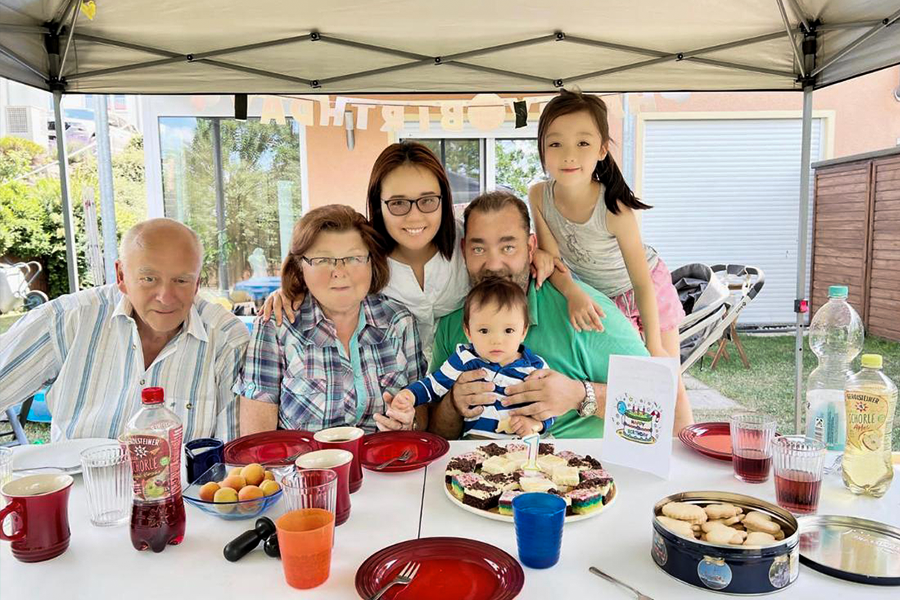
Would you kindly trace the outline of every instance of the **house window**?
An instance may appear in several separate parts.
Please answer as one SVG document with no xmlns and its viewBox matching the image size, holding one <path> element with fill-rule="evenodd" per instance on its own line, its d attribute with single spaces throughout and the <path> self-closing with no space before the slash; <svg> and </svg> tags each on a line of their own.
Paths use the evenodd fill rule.
<svg viewBox="0 0 900 600">
<path fill-rule="evenodd" d="M 444 138 L 415 138 L 407 137 L 428 146 L 438 157 L 448 174 L 455 205 L 466 205 L 483 192 L 503 188 L 526 200 L 529 185 L 541 178 L 542 172 L 538 155 L 536 139 L 532 137 Z"/>
<path fill-rule="evenodd" d="M 200 235 L 205 251 L 201 282 L 203 286 L 230 289 L 235 283 L 260 276 L 277 276 L 289 246 L 292 228 L 301 215 L 300 126 L 290 118 L 286 124 L 263 124 L 257 119 L 242 121 L 227 118 L 159 117 L 164 207 L 165 216 L 187 223 Z M 216 143 L 221 149 L 220 177 L 224 189 L 224 205 L 217 203 L 214 151 Z M 225 246 L 220 250 L 218 235 L 218 215 L 220 207 L 224 213 Z"/>
</svg>

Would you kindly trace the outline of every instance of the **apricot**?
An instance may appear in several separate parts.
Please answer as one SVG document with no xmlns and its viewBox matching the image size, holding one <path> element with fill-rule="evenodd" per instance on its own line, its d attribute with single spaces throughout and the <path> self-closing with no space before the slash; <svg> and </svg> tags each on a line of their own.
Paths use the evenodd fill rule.
<svg viewBox="0 0 900 600">
<path fill-rule="evenodd" d="M 253 463 L 244 467 L 241 471 L 241 475 L 246 481 L 248 485 L 257 486 L 265 479 L 265 471 L 261 464 Z"/>
<path fill-rule="evenodd" d="M 274 474 L 270 471 L 266 471 L 265 470 L 264 479 L 267 480 L 275 481 L 275 477 Z"/>
<path fill-rule="evenodd" d="M 270 496 L 276 493 L 281 489 L 278 483 L 272 480 L 265 480 L 261 483 L 260 488 L 263 492 L 265 496 Z"/>
<path fill-rule="evenodd" d="M 237 476 L 241 476 L 242 467 L 235 467 L 231 469 L 230 470 L 227 477 Z"/>
<path fill-rule="evenodd" d="M 245 479 L 240 476 L 231 475 L 218 484 L 223 488 L 230 488 L 237 492 L 241 490 L 247 484 Z"/>
<path fill-rule="evenodd" d="M 216 493 L 220 488 L 219 484 L 215 482 L 207 482 L 200 488 L 199 493 L 199 498 L 204 501 L 209 502 L 214 501 L 214 497 Z"/>
<path fill-rule="evenodd" d="M 261 498 L 264 496 L 263 490 L 259 487 L 255 485 L 247 485 L 240 490 L 238 494 L 238 499 L 241 501 L 253 500 Z"/>
<path fill-rule="evenodd" d="M 216 492 L 214 496 L 214 502 L 223 504 L 217 508 L 220 513 L 227 514 L 233 512 L 235 507 L 233 503 L 238 500 L 238 495 L 235 490 L 227 487 L 223 487 Z"/>
</svg>

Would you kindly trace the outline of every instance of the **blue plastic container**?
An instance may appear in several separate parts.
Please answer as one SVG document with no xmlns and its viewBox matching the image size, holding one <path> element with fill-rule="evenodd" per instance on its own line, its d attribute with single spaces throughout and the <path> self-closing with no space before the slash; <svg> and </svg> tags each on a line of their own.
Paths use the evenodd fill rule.
<svg viewBox="0 0 900 600">
<path fill-rule="evenodd" d="M 527 493 L 516 497 L 512 503 L 519 559 L 523 565 L 538 569 L 548 568 L 557 564 L 560 556 L 561 543 L 567 503 L 561 497 L 546 493 Z"/>
</svg>

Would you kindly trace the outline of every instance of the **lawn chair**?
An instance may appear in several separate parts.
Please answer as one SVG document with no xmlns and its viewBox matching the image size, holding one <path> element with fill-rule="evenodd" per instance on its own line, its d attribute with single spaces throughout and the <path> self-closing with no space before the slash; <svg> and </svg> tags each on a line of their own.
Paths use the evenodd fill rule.
<svg viewBox="0 0 900 600">
<path fill-rule="evenodd" d="M 765 284 L 763 270 L 751 266 L 718 264 L 711 267 L 700 263 L 694 263 L 676 269 L 672 274 L 672 279 L 681 300 L 686 316 L 679 328 L 679 337 L 681 352 L 681 372 L 685 372 L 731 329 L 743 308 L 753 300 Z"/>
<path fill-rule="evenodd" d="M 42 270 L 41 264 L 37 261 L 12 263 L 0 262 L 0 314 L 6 313 L 21 309 L 30 310 L 48 301 L 47 295 L 43 292 L 30 289 L 30 285 L 36 278 Z"/>
<path fill-rule="evenodd" d="M 27 416 L 30 410 L 33 400 L 33 396 L 24 401 L 21 406 L 21 410 L 17 414 L 16 407 L 9 407 L 5 413 L 12 431 L 0 433 L 0 446 L 6 446 L 25 445 L 29 444 L 24 428 Z"/>
</svg>

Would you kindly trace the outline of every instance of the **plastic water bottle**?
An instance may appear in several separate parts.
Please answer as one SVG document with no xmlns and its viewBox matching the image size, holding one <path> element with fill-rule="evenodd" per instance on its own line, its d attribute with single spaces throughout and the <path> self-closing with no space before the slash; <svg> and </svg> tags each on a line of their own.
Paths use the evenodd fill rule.
<svg viewBox="0 0 900 600">
<path fill-rule="evenodd" d="M 816 354 L 819 363 L 809 376 L 807 386 L 807 409 L 806 436 L 823 441 L 830 456 L 825 465 L 833 464 L 836 453 L 843 452 L 846 439 L 846 413 L 844 405 L 844 394 L 852 362 L 863 348 L 864 330 L 860 317 L 847 301 L 848 291 L 847 286 L 830 286 L 828 292 L 829 300 L 815 314 L 810 324 L 808 339 L 811 350 Z"/>
<path fill-rule="evenodd" d="M 131 524 L 131 541 L 137 550 L 149 550 L 159 553 L 167 546 L 182 543 L 185 531 L 185 514 L 181 486 L 181 470 L 180 466 L 183 426 L 178 416 L 164 406 L 164 388 L 150 387 L 142 390 L 142 407 L 127 424 L 123 440 L 127 445 L 133 473 L 134 493 Z"/>
</svg>

